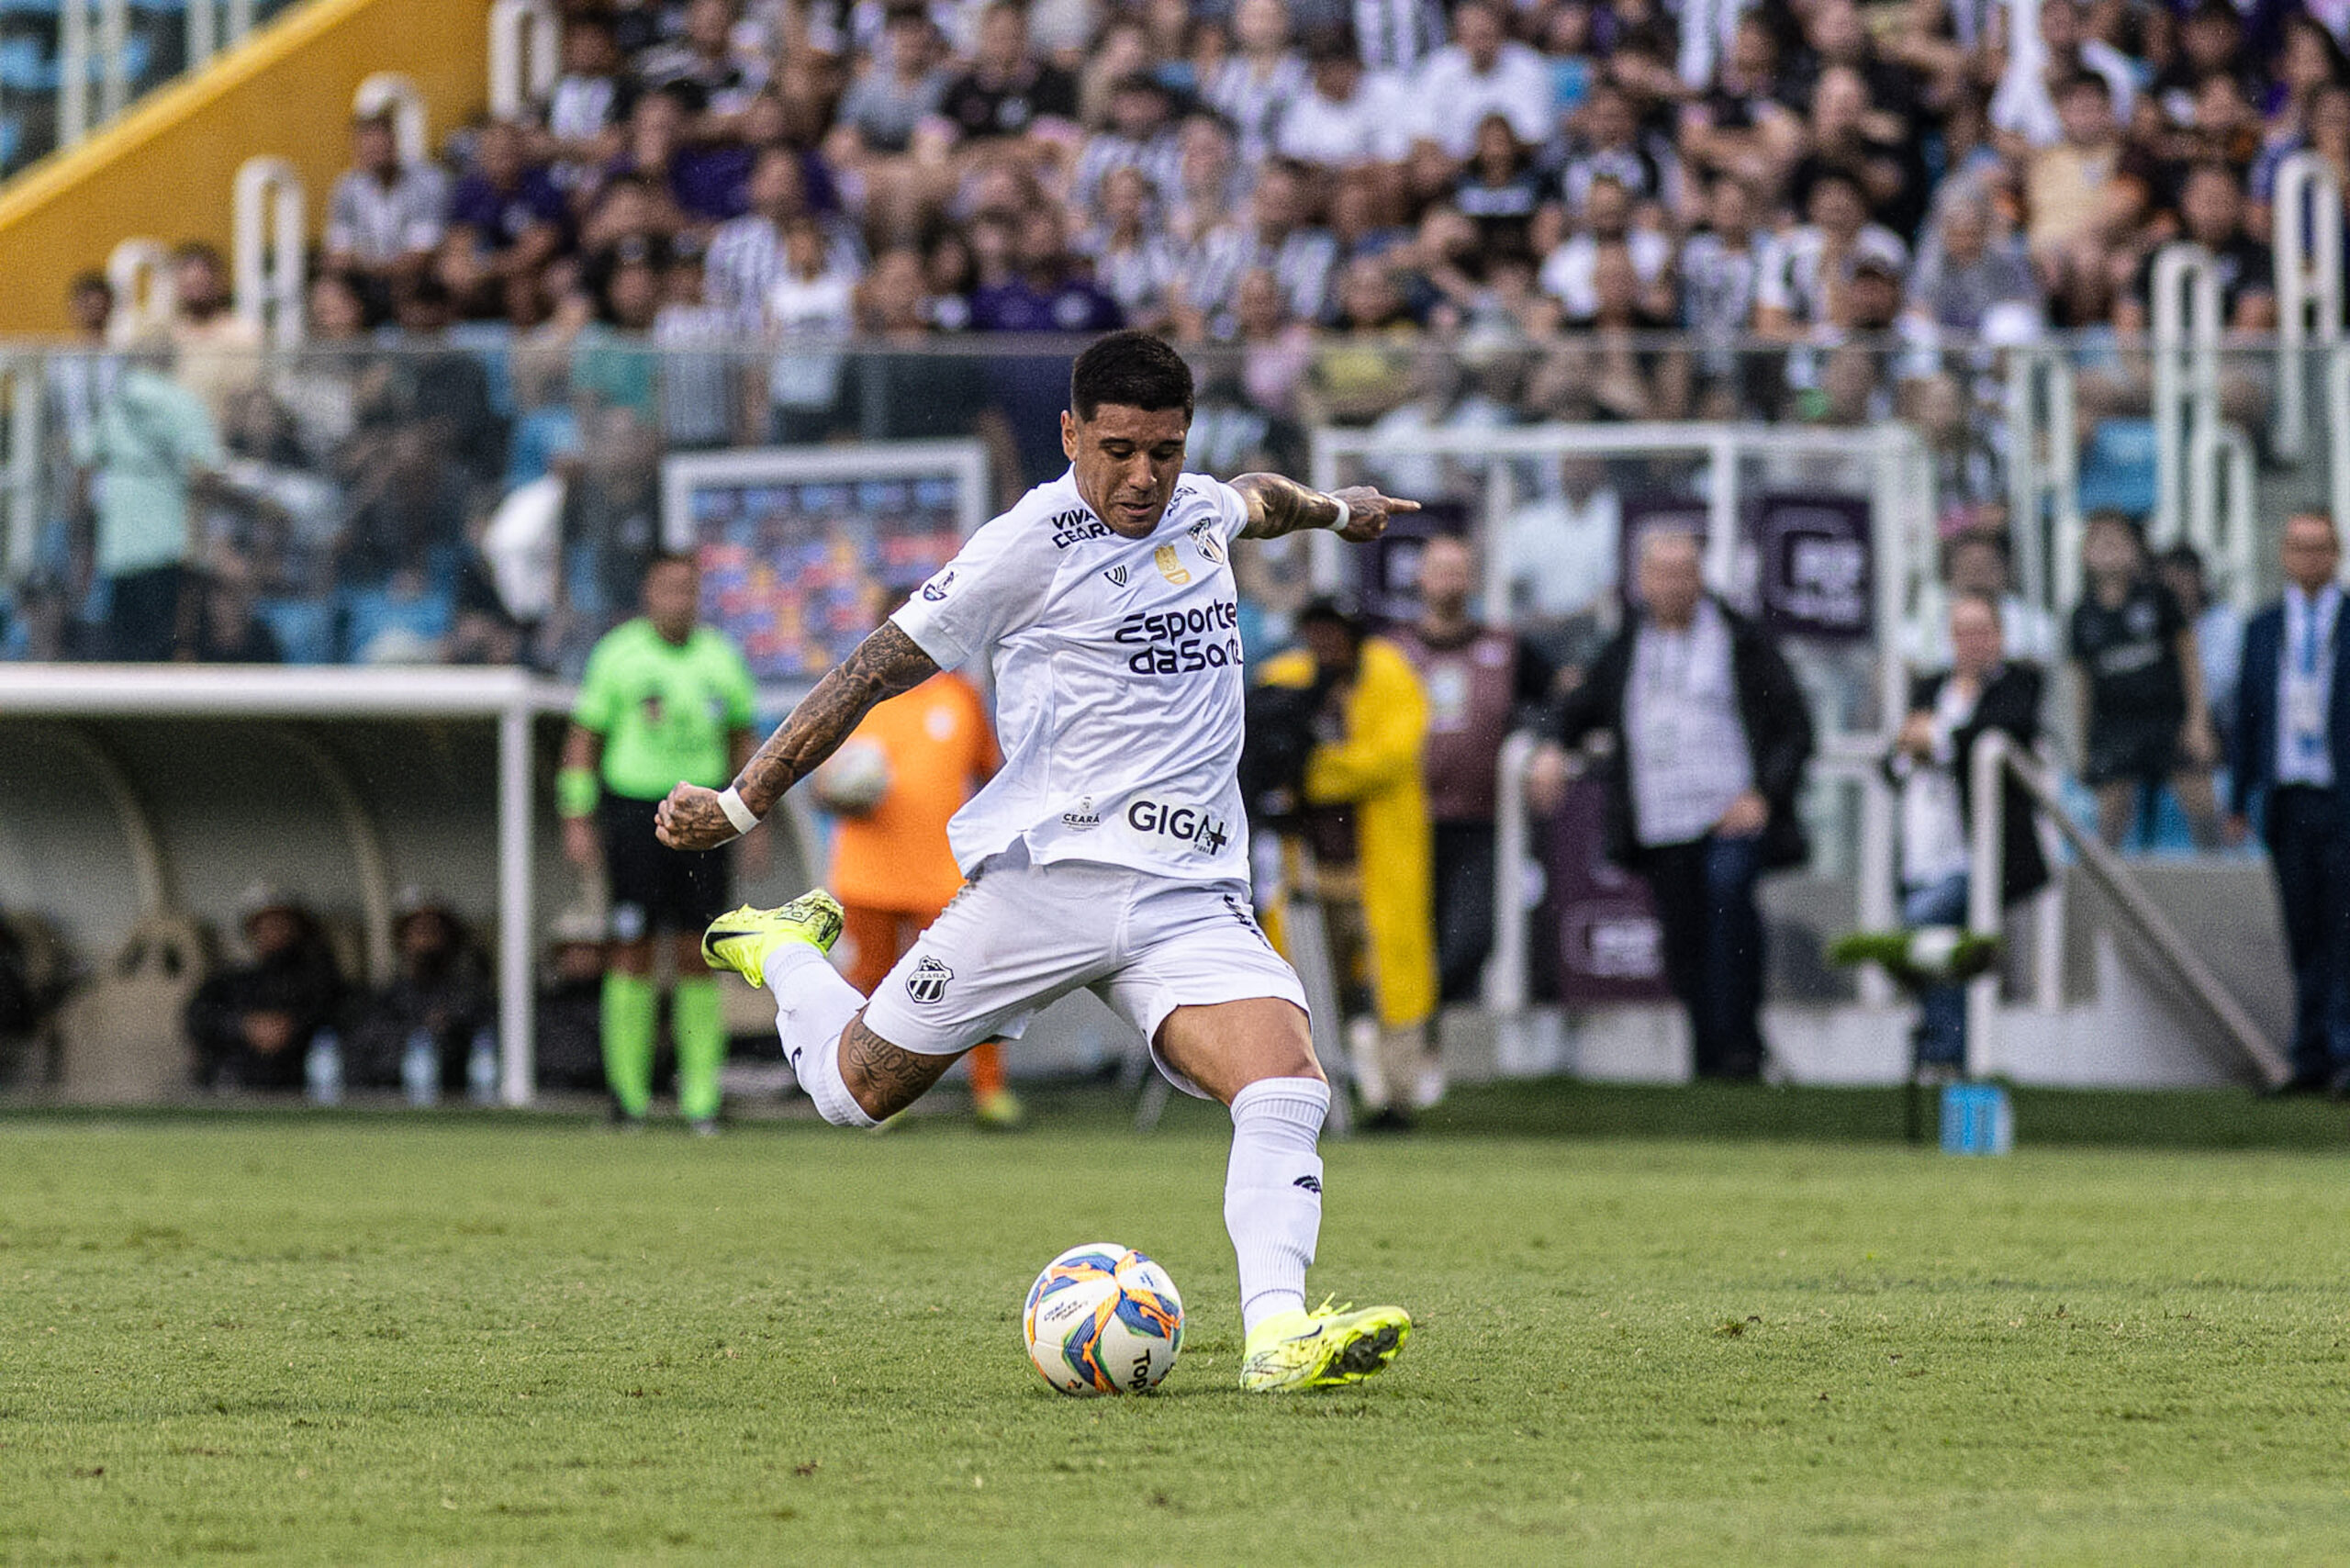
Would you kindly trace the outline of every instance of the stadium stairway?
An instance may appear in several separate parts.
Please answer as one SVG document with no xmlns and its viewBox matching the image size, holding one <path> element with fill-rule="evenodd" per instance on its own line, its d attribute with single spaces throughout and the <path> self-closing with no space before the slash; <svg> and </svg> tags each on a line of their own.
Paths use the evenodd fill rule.
<svg viewBox="0 0 2350 1568">
<path fill-rule="evenodd" d="M 487 100 L 488 0 L 308 0 L 202 69 L 155 93 L 73 149 L 44 159 L 0 187 L 0 271 L 14 286 L 0 294 L 0 336 L 65 330 L 64 290 L 71 276 L 103 265 L 113 245 L 129 235 L 152 235 L 171 243 L 203 239 L 229 252 L 234 172 L 248 156 L 266 152 L 289 157 L 311 193 L 310 221 L 314 232 L 323 214 L 325 192 L 349 161 L 348 126 L 354 92 L 370 74 L 394 71 L 414 81 L 429 107 L 432 138 L 478 112 Z"/>
</svg>

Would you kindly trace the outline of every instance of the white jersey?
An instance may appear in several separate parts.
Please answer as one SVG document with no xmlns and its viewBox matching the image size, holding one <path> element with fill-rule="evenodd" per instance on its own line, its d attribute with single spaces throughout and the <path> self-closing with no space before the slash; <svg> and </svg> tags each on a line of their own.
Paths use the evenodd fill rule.
<svg viewBox="0 0 2350 1568">
<path fill-rule="evenodd" d="M 1091 861 L 1187 881 L 1248 880 L 1248 843 L 1237 770 L 1244 733 L 1244 683 L 1236 585 L 1228 546 L 1245 521 L 1245 502 L 1229 487 L 1205 476 L 1183 475 L 1155 532 L 1138 540 L 1116 534 L 1081 499 L 1072 473 L 1035 489 L 985 527 L 891 619 L 943 670 L 986 654 L 991 660 L 1004 767 L 950 823 L 951 847 L 966 876 L 989 857 L 1023 844 L 1031 862 Z"/>
</svg>

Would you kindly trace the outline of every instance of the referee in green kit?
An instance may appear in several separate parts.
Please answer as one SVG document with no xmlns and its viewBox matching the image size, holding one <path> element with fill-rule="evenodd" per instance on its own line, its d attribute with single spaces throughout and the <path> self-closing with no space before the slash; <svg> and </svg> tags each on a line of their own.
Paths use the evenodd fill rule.
<svg viewBox="0 0 2350 1568">
<path fill-rule="evenodd" d="M 566 855 L 585 870 L 601 855 L 608 878 L 612 947 L 601 1001 L 601 1047 L 617 1122 L 641 1126 L 649 1110 L 656 1016 L 654 940 L 661 929 L 671 934 L 676 976 L 671 1014 L 680 1114 L 700 1134 L 716 1132 L 725 1036 L 718 982 L 699 957 L 702 929 L 733 902 L 727 848 L 686 853 L 663 846 L 655 835 L 655 810 L 679 781 L 722 789 L 749 756 L 755 714 L 754 683 L 744 658 L 723 633 L 698 624 L 699 574 L 692 556 L 664 554 L 649 566 L 642 589 L 643 613 L 602 637 L 589 656 L 565 747 L 557 790 Z M 751 854 L 764 856 L 764 838 L 754 838 Z"/>
</svg>

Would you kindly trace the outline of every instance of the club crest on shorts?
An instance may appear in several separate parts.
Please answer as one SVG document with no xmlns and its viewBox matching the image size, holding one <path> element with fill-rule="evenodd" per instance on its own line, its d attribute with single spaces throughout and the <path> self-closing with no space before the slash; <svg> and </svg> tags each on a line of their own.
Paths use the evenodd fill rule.
<svg viewBox="0 0 2350 1568">
<path fill-rule="evenodd" d="M 1158 546 L 1154 555 L 1155 563 L 1164 577 L 1170 583 L 1179 586 L 1191 582 L 1191 572 L 1181 565 L 1174 546 L 1169 543 Z"/>
<path fill-rule="evenodd" d="M 1201 555 L 1212 565 L 1223 565 L 1226 559 L 1223 545 L 1216 537 L 1212 524 L 1204 521 L 1192 526 L 1189 532 Z"/>
<path fill-rule="evenodd" d="M 907 978 L 906 988 L 911 1000 L 919 1004 L 934 1004 L 943 999 L 946 986 L 953 977 L 952 969 L 934 957 L 924 957 Z"/>
</svg>

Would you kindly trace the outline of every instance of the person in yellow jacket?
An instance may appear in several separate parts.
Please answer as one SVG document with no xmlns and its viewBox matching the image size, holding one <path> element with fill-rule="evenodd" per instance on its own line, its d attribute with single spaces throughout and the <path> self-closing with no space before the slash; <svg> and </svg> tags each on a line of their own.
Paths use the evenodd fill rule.
<svg viewBox="0 0 2350 1568">
<path fill-rule="evenodd" d="M 1413 1109 L 1434 1104 L 1443 1089 L 1432 1024 L 1438 992 L 1433 923 L 1432 830 L 1420 770 L 1428 709 L 1419 680 L 1403 653 L 1335 600 L 1317 599 L 1302 610 L 1296 626 L 1303 645 L 1269 660 L 1259 678 L 1265 685 L 1327 690 L 1317 717 L 1315 741 L 1304 767 L 1302 804 L 1292 828 L 1304 855 L 1283 855 L 1285 867 L 1311 866 L 1309 889 L 1324 906 L 1358 1088 L 1374 1127 L 1408 1128 Z"/>
</svg>

